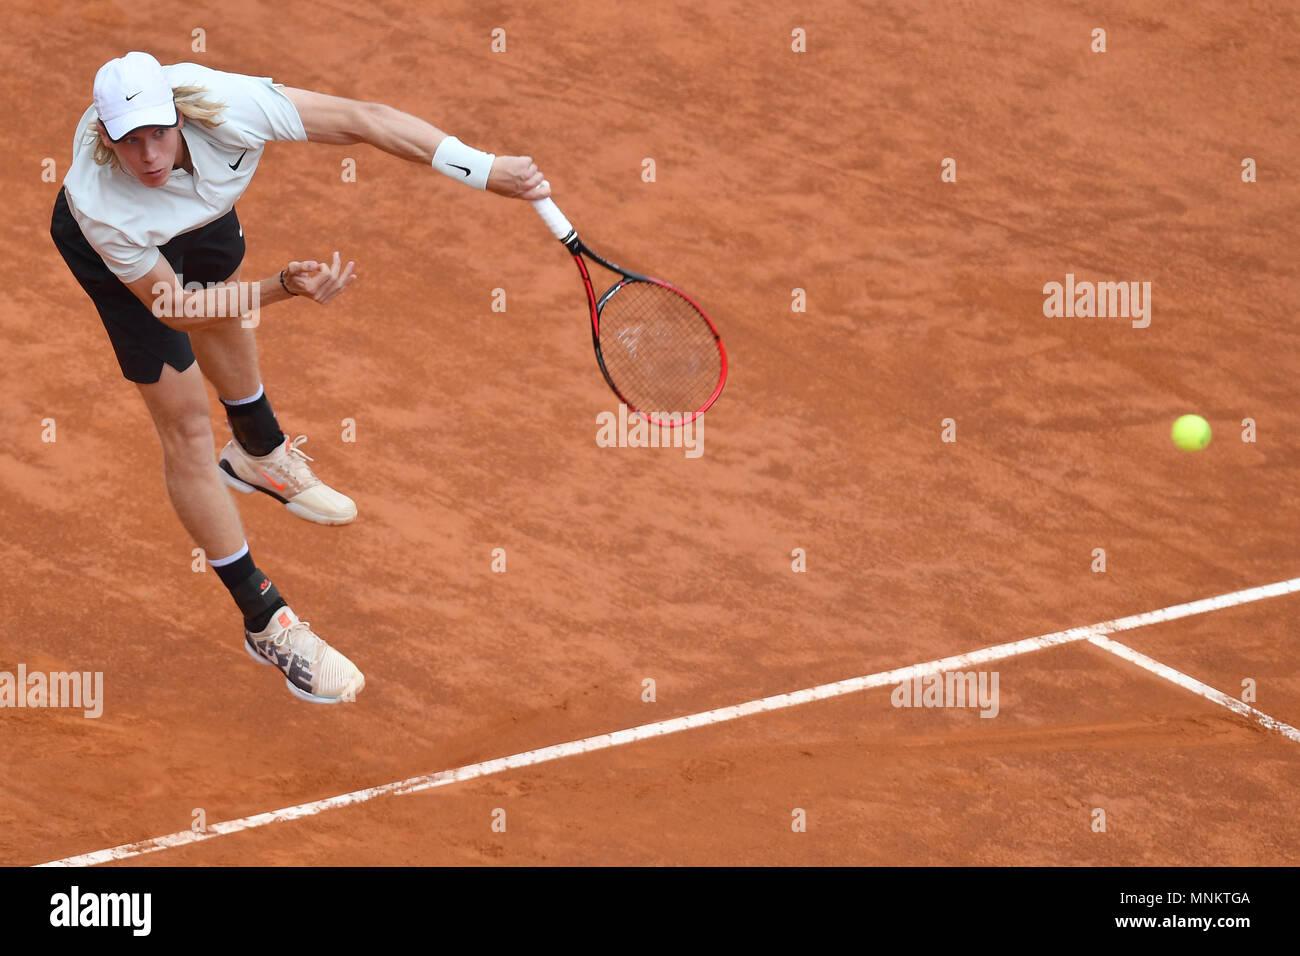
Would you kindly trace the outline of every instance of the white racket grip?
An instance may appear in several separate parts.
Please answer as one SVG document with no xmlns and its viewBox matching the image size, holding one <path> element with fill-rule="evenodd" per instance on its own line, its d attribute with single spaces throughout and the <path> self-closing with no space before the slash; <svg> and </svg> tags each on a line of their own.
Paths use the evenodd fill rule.
<svg viewBox="0 0 1300 956">
<path fill-rule="evenodd" d="M 532 206 L 539 215 L 556 238 L 563 242 L 574 233 L 573 227 L 550 197 L 544 199 L 532 201 Z"/>
</svg>

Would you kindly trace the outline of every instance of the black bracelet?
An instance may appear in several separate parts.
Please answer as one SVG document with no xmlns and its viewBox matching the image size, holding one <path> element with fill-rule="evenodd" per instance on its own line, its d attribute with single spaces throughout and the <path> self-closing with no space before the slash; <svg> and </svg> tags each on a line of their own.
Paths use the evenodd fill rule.
<svg viewBox="0 0 1300 956">
<path fill-rule="evenodd" d="M 288 271 L 283 269 L 279 275 L 280 283 L 287 293 L 292 296 L 296 296 L 297 294 L 288 289 L 288 287 L 285 281 L 285 272 Z"/>
</svg>

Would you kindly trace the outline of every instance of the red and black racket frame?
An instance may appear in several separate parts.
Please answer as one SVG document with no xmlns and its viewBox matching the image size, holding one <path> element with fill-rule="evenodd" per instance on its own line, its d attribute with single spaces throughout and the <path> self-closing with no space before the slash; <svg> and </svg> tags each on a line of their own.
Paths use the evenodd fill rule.
<svg viewBox="0 0 1300 956">
<path fill-rule="evenodd" d="M 663 427 L 680 427 L 692 422 L 710 408 L 722 392 L 727 376 L 727 356 L 718 331 L 711 319 L 693 299 L 680 289 L 665 281 L 633 272 L 608 261 L 583 244 L 575 230 L 560 241 L 572 255 L 586 289 L 591 315 L 593 346 L 600 370 L 610 388 L 630 411 L 641 415 L 653 424 Z M 684 298 L 708 325 L 718 349 L 721 363 L 718 384 L 708 399 L 699 409 L 688 415 L 684 412 L 680 420 L 659 421 L 646 412 L 634 406 L 622 393 L 609 374 L 601 350 L 599 335 L 600 311 L 608 300 L 621 289 L 632 282 L 645 282 L 663 287 Z M 586 265 L 583 260 L 584 254 L 604 268 L 625 277 L 597 298 Z"/>
</svg>

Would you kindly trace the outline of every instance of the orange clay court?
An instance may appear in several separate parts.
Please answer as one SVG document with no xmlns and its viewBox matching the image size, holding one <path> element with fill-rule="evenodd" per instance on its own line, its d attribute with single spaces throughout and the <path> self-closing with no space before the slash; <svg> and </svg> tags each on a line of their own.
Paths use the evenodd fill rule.
<svg viewBox="0 0 1300 956">
<path fill-rule="evenodd" d="M 5 76 L 3 394 L 0 669 L 103 671 L 103 716 L 66 709 L 0 710 L 0 863 L 115 862 L 127 865 L 328 864 L 1296 864 L 1300 851 L 1300 571 L 1297 242 L 1295 9 L 1284 3 L 894 4 L 665 3 L 313 5 L 300 15 L 250 2 L 192 3 L 11 3 L 0 53 L 38 69 Z M 307 433 L 320 474 L 359 503 L 359 520 L 340 529 L 299 522 L 263 496 L 237 502 L 255 553 L 299 612 L 365 670 L 368 685 L 354 705 L 305 705 L 243 652 L 239 618 L 213 574 L 192 572 L 191 544 L 165 498 L 158 442 L 137 391 L 121 377 L 99 319 L 49 241 L 49 214 L 98 65 L 131 49 L 400 107 L 477 146 L 534 155 L 583 238 L 616 262 L 672 280 L 699 300 L 719 325 L 732 364 L 727 390 L 704 418 L 703 450 L 598 447 L 596 416 L 617 406 L 594 364 L 581 284 L 570 260 L 526 204 L 474 192 L 369 148 L 273 144 L 238 210 L 248 241 L 247 276 L 340 249 L 363 278 L 328 307 L 292 302 L 266 309 L 259 332 L 263 376 L 287 433 Z M 1000 709 L 893 707 L 899 670 L 1045 635 L 1058 637 L 937 666 L 998 673 Z M 1044 316 L 1045 283 L 1086 280 L 1151 282 L 1151 322 Z M 1170 423 L 1190 411 L 1212 422 L 1214 442 L 1192 455 L 1170 443 Z M 883 673 L 839 695 L 793 704 L 781 695 Z M 614 738 L 600 736 L 771 698 L 763 704 Z M 1104 633 L 1068 629 L 1181 607 Z M 1241 591 L 1216 609 L 1187 603 Z"/>
</svg>

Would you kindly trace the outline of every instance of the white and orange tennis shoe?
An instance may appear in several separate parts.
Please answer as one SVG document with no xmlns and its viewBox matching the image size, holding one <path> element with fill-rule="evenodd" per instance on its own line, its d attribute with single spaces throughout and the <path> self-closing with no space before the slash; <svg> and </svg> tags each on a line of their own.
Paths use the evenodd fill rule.
<svg viewBox="0 0 1300 956">
<path fill-rule="evenodd" d="M 250 456 L 234 439 L 227 443 L 220 456 L 219 463 L 222 478 L 227 485 L 242 493 L 262 492 L 283 503 L 290 512 L 304 519 L 325 525 L 340 525 L 350 523 L 357 516 L 357 508 L 352 499 L 328 486 L 315 475 L 307 462 L 314 460 L 299 448 L 307 440 L 307 436 L 301 435 L 290 442 L 288 438 L 275 450 L 263 457 Z"/>
<path fill-rule="evenodd" d="M 252 657 L 261 663 L 278 667 L 284 675 L 288 688 L 295 696 L 313 703 L 330 704 L 353 701 L 365 685 L 364 675 L 350 660 L 313 633 L 308 622 L 301 621 L 288 606 L 278 609 L 264 630 L 256 633 L 246 632 L 245 648 Z"/>
</svg>

